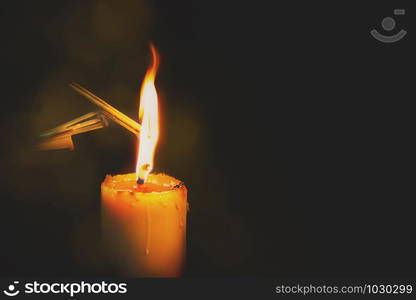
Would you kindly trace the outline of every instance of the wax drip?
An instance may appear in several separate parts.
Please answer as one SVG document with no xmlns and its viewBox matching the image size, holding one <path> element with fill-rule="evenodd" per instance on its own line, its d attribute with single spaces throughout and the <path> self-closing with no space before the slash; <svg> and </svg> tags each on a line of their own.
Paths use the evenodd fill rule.
<svg viewBox="0 0 416 300">
<path fill-rule="evenodd" d="M 146 219 L 147 233 L 146 240 L 145 251 L 145 255 L 148 255 L 150 251 L 149 248 L 150 239 L 151 231 L 151 218 L 149 210 L 149 201 L 146 201 Z"/>
<path fill-rule="evenodd" d="M 178 211 L 179 223 L 179 227 L 182 228 L 183 228 L 183 224 L 182 211 L 180 204 L 178 204 L 177 200 L 175 203 L 176 208 Z"/>
</svg>

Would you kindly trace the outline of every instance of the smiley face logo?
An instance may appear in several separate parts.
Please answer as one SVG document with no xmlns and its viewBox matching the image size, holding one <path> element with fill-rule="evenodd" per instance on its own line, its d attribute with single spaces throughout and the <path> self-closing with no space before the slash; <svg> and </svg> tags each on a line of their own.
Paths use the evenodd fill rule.
<svg viewBox="0 0 416 300">
<path fill-rule="evenodd" d="M 20 292 L 20 291 L 16 289 L 16 285 L 20 282 L 18 281 L 14 281 L 12 285 L 11 283 L 8 287 L 8 289 L 3 291 L 5 295 L 13 297 L 14 296 L 18 295 Z"/>
<path fill-rule="evenodd" d="M 393 43 L 398 41 L 402 39 L 407 33 L 408 32 L 402 29 L 397 33 L 393 35 L 384 35 L 380 33 L 375 29 L 374 29 L 369 33 L 376 39 L 382 42 L 387 43 Z M 390 17 L 385 17 L 382 21 L 381 25 L 385 31 L 392 31 L 396 26 L 396 20 Z M 395 9 L 394 11 L 394 15 L 403 15 L 405 14 L 405 10 L 403 9 Z"/>
</svg>

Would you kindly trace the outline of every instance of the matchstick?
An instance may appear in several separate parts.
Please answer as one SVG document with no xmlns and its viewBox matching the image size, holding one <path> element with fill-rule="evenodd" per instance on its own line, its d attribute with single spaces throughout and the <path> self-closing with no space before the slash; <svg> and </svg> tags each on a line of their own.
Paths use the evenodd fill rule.
<svg viewBox="0 0 416 300">
<path fill-rule="evenodd" d="M 72 136 L 78 134 L 103 128 L 108 126 L 107 120 L 105 118 L 101 113 L 97 112 L 92 112 L 74 119 L 61 125 L 49 130 L 41 135 L 41 139 L 37 146 L 37 149 L 42 150 L 51 150 L 66 149 L 73 150 L 74 148 Z"/>
<path fill-rule="evenodd" d="M 139 135 L 140 130 L 141 126 L 136 122 L 115 108 L 110 105 L 102 99 L 92 93 L 86 89 L 79 85 L 75 83 L 71 83 L 70 86 L 76 91 L 96 105 L 101 108 L 104 115 L 130 131 L 136 135 Z"/>
</svg>

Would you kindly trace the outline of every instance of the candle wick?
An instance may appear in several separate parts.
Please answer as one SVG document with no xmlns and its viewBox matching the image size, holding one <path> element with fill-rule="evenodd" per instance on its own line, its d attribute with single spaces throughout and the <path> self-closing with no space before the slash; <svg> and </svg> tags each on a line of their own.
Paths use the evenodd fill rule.
<svg viewBox="0 0 416 300">
<path fill-rule="evenodd" d="M 144 184 L 145 181 L 143 181 L 145 180 L 139 177 L 136 182 L 138 183 L 136 184 L 141 184 L 139 185 Z"/>
<path fill-rule="evenodd" d="M 151 170 L 151 165 L 149 163 L 145 163 L 139 168 L 138 175 L 137 184 L 144 184 L 146 178 L 146 174 Z"/>
</svg>

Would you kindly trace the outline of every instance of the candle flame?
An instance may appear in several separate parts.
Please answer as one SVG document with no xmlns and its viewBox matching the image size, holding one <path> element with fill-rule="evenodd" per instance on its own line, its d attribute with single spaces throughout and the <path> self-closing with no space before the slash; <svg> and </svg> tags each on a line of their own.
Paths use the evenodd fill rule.
<svg viewBox="0 0 416 300">
<path fill-rule="evenodd" d="M 141 128 L 139 138 L 138 154 L 136 168 L 136 178 L 145 181 L 152 170 L 155 150 L 159 134 L 158 107 L 158 98 L 154 82 L 159 63 L 159 58 L 155 48 L 151 43 L 150 47 L 153 61 L 146 73 L 141 87 L 140 96 L 139 121 L 141 124 Z"/>
</svg>

